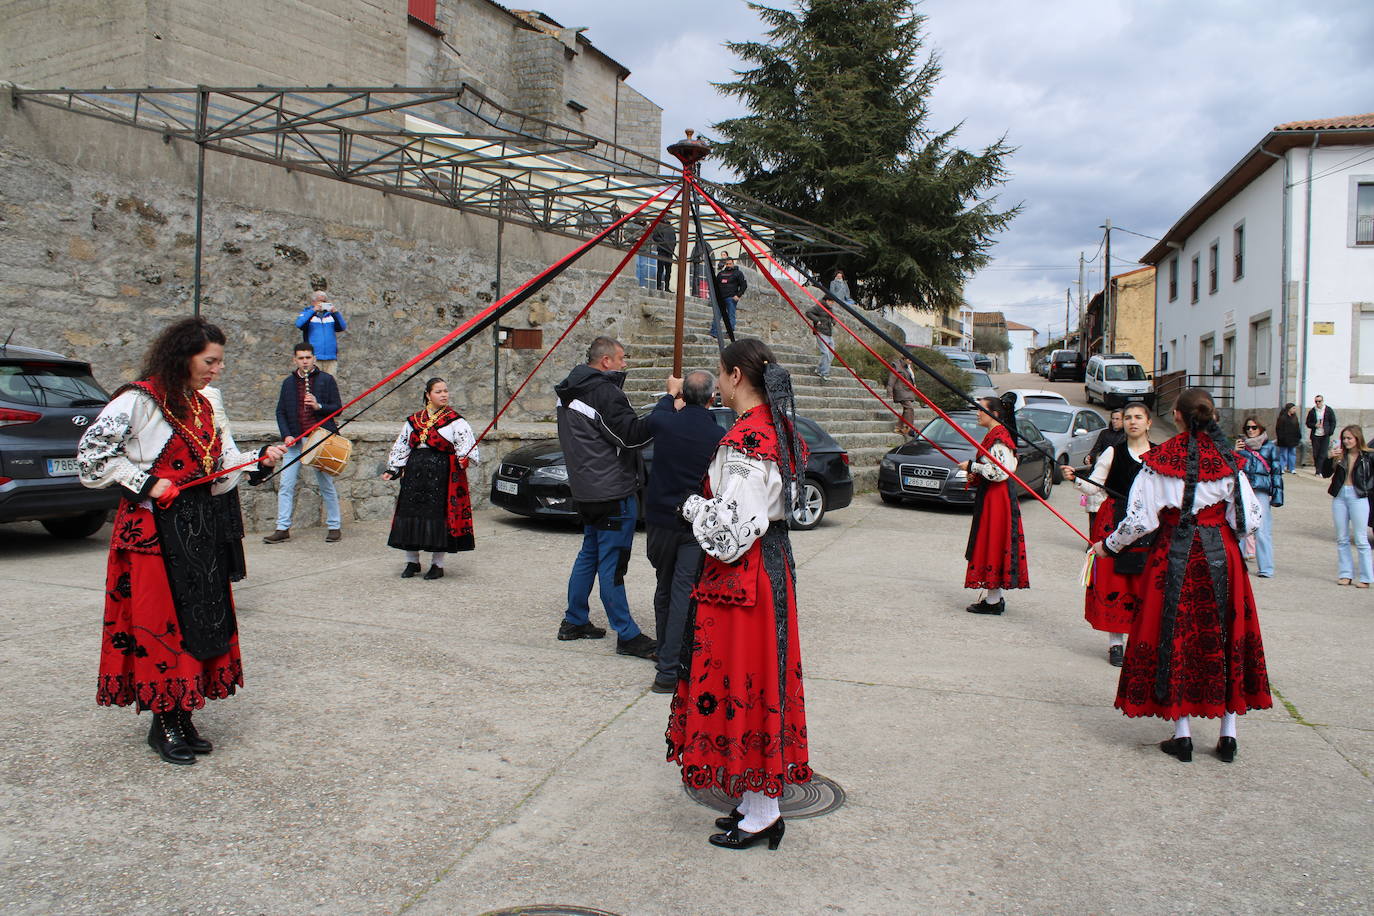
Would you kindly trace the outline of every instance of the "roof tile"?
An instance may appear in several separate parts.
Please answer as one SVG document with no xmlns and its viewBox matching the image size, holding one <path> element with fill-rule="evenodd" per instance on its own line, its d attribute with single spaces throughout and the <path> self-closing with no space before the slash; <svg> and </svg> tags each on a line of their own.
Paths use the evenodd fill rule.
<svg viewBox="0 0 1374 916">
<path fill-rule="evenodd" d="M 1328 129 L 1349 129 L 1374 128 L 1374 113 L 1362 114 L 1331 118 L 1289 122 L 1277 125 L 1272 129 L 1276 131 Z"/>
</svg>

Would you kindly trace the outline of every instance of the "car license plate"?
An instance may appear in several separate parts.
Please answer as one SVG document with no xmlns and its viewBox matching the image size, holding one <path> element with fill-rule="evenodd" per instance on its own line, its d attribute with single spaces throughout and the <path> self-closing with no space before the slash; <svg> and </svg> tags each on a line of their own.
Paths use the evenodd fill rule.
<svg viewBox="0 0 1374 916">
<path fill-rule="evenodd" d="M 519 491 L 519 487 L 517 483 L 497 479 L 495 482 L 496 491 L 512 495 L 517 495 Z"/>
<path fill-rule="evenodd" d="M 1132 401 L 1144 401 L 1144 395 L 1129 395 L 1124 399 L 1129 402 Z"/>
<path fill-rule="evenodd" d="M 942 488 L 943 481 L 937 479 L 920 477 L 903 476 L 902 481 L 904 486 L 913 488 L 930 489 L 937 490 Z"/>
<path fill-rule="evenodd" d="M 76 458 L 52 458 L 47 460 L 48 474 L 51 477 L 66 476 L 73 476 L 79 474 L 79 466 Z"/>
</svg>

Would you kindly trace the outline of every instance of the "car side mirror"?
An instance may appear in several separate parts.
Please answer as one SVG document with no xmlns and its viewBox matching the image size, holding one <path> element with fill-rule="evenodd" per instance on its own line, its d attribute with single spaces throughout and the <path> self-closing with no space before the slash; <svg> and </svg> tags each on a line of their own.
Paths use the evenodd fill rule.
<svg viewBox="0 0 1374 916">
<path fill-rule="evenodd" d="M 1084 428 L 1078 428 L 1074 430 L 1073 434 L 1075 437 L 1087 435 L 1088 431 Z"/>
</svg>

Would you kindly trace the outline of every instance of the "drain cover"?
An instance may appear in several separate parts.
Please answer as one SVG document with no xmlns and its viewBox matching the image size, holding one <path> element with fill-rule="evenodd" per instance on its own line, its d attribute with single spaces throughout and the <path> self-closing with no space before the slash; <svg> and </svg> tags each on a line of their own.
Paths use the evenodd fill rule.
<svg viewBox="0 0 1374 916">
<path fill-rule="evenodd" d="M 817 773 L 813 773 L 812 779 L 803 785 L 786 784 L 780 802 L 780 811 L 785 818 L 806 818 L 819 816 L 830 813 L 843 805 L 846 797 L 843 789 L 838 783 Z M 727 814 L 735 805 L 737 800 L 725 795 L 717 786 L 713 785 L 705 789 L 695 789 L 684 786 L 686 792 L 693 800 L 702 805 Z"/>
<path fill-rule="evenodd" d="M 533 905 L 529 906 L 505 908 L 482 914 L 480 916 L 617 916 L 605 910 L 574 906 L 554 905 Z"/>
</svg>

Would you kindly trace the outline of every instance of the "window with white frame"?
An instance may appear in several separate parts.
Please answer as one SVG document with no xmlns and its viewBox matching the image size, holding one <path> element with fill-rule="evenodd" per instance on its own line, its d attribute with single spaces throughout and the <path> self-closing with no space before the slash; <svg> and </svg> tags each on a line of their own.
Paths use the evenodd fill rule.
<svg viewBox="0 0 1374 916">
<path fill-rule="evenodd" d="M 1199 375 L 1210 375 L 1214 373 L 1215 340 L 1214 335 L 1207 335 L 1199 340 Z"/>
<path fill-rule="evenodd" d="M 1208 254 L 1208 272 L 1209 276 L 1208 285 L 1209 294 L 1215 294 L 1218 290 L 1219 258 L 1219 241 L 1213 241 L 1209 247 Z"/>
<path fill-rule="evenodd" d="M 1374 245 L 1374 178 L 1367 180 L 1357 180 L 1353 182 L 1353 244 L 1359 246 Z"/>
<path fill-rule="evenodd" d="M 1249 382 L 1250 386 L 1269 384 L 1271 380 L 1272 344 L 1272 331 L 1271 312 L 1267 311 L 1252 317 L 1250 321 L 1249 350 Z"/>
<path fill-rule="evenodd" d="M 1352 308 L 1352 363 L 1350 372 L 1351 380 L 1355 382 L 1374 384 L 1374 302 L 1356 302 Z"/>
<path fill-rule="evenodd" d="M 1245 240 L 1245 227 L 1242 221 L 1233 228 L 1233 280 L 1241 280 L 1244 275 Z"/>
<path fill-rule="evenodd" d="M 1200 255 L 1195 255 L 1191 261 L 1191 302 L 1195 304 L 1199 301 L 1200 295 Z"/>
<path fill-rule="evenodd" d="M 1168 300 L 1171 302 L 1176 300 L 1178 296 L 1179 266 L 1178 256 L 1176 255 L 1169 259 L 1168 272 Z"/>
</svg>

